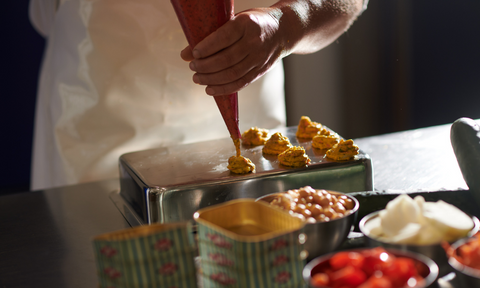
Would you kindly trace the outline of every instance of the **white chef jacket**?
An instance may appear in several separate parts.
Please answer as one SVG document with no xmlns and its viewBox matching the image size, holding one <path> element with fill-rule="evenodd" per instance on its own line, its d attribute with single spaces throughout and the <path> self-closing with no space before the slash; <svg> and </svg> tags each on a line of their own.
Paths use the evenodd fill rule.
<svg viewBox="0 0 480 288">
<path fill-rule="evenodd" d="M 34 190 L 118 177 L 118 159 L 124 153 L 177 144 L 229 137 L 228 131 L 213 98 L 205 94 L 204 87 L 193 83 L 192 78 L 193 73 L 180 57 L 180 51 L 188 45 L 169 0 L 30 0 L 30 18 L 34 27 L 47 38 L 47 46 L 41 71 L 36 111 L 31 186 Z M 274 128 L 285 125 L 285 114 L 283 68 L 280 62 L 268 74 L 239 92 L 239 111 L 241 132 L 251 127 Z M 252 7 L 272 5 L 276 0 L 236 0 L 235 5 L 236 12 Z"/>
</svg>

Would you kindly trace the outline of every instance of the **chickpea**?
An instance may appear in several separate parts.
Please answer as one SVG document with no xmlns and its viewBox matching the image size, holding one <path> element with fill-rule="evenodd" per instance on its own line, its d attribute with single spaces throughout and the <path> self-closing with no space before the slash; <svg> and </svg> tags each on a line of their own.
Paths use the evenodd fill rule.
<svg viewBox="0 0 480 288">
<path fill-rule="evenodd" d="M 332 218 L 333 215 L 337 213 L 331 208 L 329 207 L 325 209 L 324 210 L 324 215 L 329 218 Z"/>
<path fill-rule="evenodd" d="M 319 215 L 323 213 L 323 208 L 319 204 L 315 204 L 315 206 L 314 204 L 310 210 L 312 213 L 312 217 L 317 217 Z"/>
<path fill-rule="evenodd" d="M 301 214 L 301 211 L 304 210 L 300 208 L 299 205 L 296 205 L 292 207 L 291 211 L 294 213 Z"/>
<path fill-rule="evenodd" d="M 314 201 L 313 200 L 313 196 L 308 196 L 306 199 L 307 203 L 313 203 Z"/>
<path fill-rule="evenodd" d="M 316 219 L 316 220 L 320 222 L 324 222 L 326 217 L 325 216 L 324 214 L 320 214 L 314 218 Z"/>
<path fill-rule="evenodd" d="M 297 204 L 296 202 L 291 202 L 291 204 L 289 210 L 294 210 Z"/>
<path fill-rule="evenodd" d="M 324 197 L 320 202 L 319 204 L 324 208 L 328 207 L 330 204 L 330 202 L 328 198 L 326 197 Z"/>
<path fill-rule="evenodd" d="M 315 192 L 316 191 L 312 188 L 308 186 L 303 188 L 298 191 L 300 197 L 305 198 L 306 198 L 313 195 Z"/>
<path fill-rule="evenodd" d="M 286 197 L 280 197 L 275 199 L 271 202 L 271 206 L 272 205 L 276 206 L 285 210 L 289 209 L 291 205 L 290 200 Z"/>
<path fill-rule="evenodd" d="M 333 203 L 334 206 L 338 201 L 337 197 L 333 195 L 332 194 L 331 203 Z"/>
<path fill-rule="evenodd" d="M 301 214 L 305 216 L 305 218 L 309 219 L 307 218 L 311 217 L 312 214 L 310 210 L 306 209 L 304 209 Z"/>
<path fill-rule="evenodd" d="M 327 200 L 328 198 L 328 202 L 332 202 L 332 198 L 333 198 L 331 194 L 325 191 L 326 193 L 324 195 Z"/>
<path fill-rule="evenodd" d="M 335 219 L 342 218 L 344 215 L 341 213 L 335 213 L 332 217 L 331 219 L 334 220 Z"/>
<path fill-rule="evenodd" d="M 346 198 L 345 201 L 345 205 L 344 205 L 347 210 L 352 210 L 354 207 L 354 201 L 352 199 L 348 198 Z"/>
<path fill-rule="evenodd" d="M 307 218 L 307 223 L 313 223 L 311 224 L 316 223 L 316 219 L 312 217 L 308 217 L 310 218 Z"/>
<path fill-rule="evenodd" d="M 313 197 L 313 202 L 317 204 L 321 205 L 322 198 L 323 200 L 324 198 L 323 194 L 319 193 L 317 194 L 315 194 L 311 197 Z"/>
<path fill-rule="evenodd" d="M 294 199 L 297 199 L 298 197 L 298 193 L 294 190 L 290 190 L 287 192 L 290 197 Z"/>
<path fill-rule="evenodd" d="M 336 203 L 338 204 L 333 205 L 333 210 L 334 208 L 335 212 L 340 213 L 343 215 L 346 211 L 345 207 L 340 203 Z"/>
<path fill-rule="evenodd" d="M 302 214 L 296 213 L 291 210 L 290 209 L 289 213 L 291 216 L 299 218 L 303 220 L 304 222 L 305 220 L 305 218 Z"/>
</svg>

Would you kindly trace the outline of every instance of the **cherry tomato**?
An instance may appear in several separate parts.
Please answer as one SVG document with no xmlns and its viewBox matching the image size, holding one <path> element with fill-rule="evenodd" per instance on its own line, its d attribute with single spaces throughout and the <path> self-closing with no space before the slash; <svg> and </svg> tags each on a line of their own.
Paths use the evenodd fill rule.
<svg viewBox="0 0 480 288">
<path fill-rule="evenodd" d="M 417 271 L 415 266 L 415 262 L 411 258 L 399 257 L 392 262 L 392 264 L 383 271 L 383 274 L 391 279 L 392 282 L 395 286 L 402 287 L 407 283 L 408 279 L 417 275 Z"/>
<path fill-rule="evenodd" d="M 325 273 L 318 273 L 314 275 L 313 275 L 311 279 L 311 285 L 315 287 L 329 286 L 329 278 L 327 274 Z"/>
<path fill-rule="evenodd" d="M 365 261 L 364 259 L 362 270 L 369 276 L 373 275 L 377 271 L 382 271 L 392 264 L 396 257 L 392 255 L 385 251 L 385 249 L 381 247 L 377 247 L 370 250 L 364 251 Z"/>
<path fill-rule="evenodd" d="M 364 260 L 364 256 L 360 253 L 356 252 L 337 252 L 329 261 L 330 267 L 334 270 L 338 270 L 349 265 L 354 267 L 355 268 L 360 269 L 363 265 Z"/>
<path fill-rule="evenodd" d="M 367 277 L 365 273 L 360 269 L 355 268 L 352 266 L 347 266 L 338 270 L 333 273 L 331 279 L 331 283 L 334 287 L 347 286 L 356 287 L 366 281 Z"/>
<path fill-rule="evenodd" d="M 395 287 L 387 276 L 379 276 L 373 275 L 365 282 L 359 286 L 357 287 L 360 288 L 391 288 Z M 381 275 L 381 273 L 378 274 Z"/>
</svg>

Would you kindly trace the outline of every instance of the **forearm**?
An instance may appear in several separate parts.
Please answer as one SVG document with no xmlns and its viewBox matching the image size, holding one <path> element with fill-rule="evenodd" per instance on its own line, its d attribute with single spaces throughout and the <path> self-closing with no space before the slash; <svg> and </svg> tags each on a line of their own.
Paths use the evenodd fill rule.
<svg viewBox="0 0 480 288">
<path fill-rule="evenodd" d="M 362 10 L 363 0 L 282 0 L 270 7 L 272 17 L 276 18 L 279 24 L 279 41 L 283 47 L 282 56 L 294 53 L 299 54 L 313 53 L 325 47 L 334 41 L 347 30 Z"/>
</svg>

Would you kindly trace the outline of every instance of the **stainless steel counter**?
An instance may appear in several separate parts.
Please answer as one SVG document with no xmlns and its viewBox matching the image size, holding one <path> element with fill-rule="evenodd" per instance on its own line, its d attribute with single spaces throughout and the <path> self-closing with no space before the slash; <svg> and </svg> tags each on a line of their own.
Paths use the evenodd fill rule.
<svg viewBox="0 0 480 288">
<path fill-rule="evenodd" d="M 95 265 L 91 243 L 92 236 L 125 228 L 129 226 L 108 195 L 119 188 L 118 178 L 106 181 L 70 186 L 42 191 L 30 192 L 0 197 L 0 287 L 50 287 L 96 287 L 97 280 L 95 272 Z M 375 189 L 382 194 L 403 191 L 414 191 L 463 190 L 467 189 L 451 147 L 449 137 L 450 124 L 428 128 L 364 138 L 354 140 L 373 160 Z M 465 195 L 465 192 L 459 191 L 459 195 Z"/>
<path fill-rule="evenodd" d="M 450 190 L 461 190 L 468 189 L 462 175 L 450 143 L 450 124 L 426 128 L 364 138 L 355 139 L 355 143 L 373 159 L 375 191 L 427 191 Z"/>
</svg>

